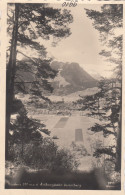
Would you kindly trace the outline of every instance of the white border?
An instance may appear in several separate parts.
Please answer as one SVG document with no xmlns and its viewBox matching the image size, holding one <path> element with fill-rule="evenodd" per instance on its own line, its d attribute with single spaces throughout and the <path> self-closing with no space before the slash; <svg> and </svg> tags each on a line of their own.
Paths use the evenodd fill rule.
<svg viewBox="0 0 125 195">
<path fill-rule="evenodd" d="M 121 191 L 95 190 L 49 190 L 39 189 L 35 190 L 35 189 L 30 190 L 16 189 L 14 190 L 10 189 L 4 189 L 5 166 L 5 136 L 5 107 L 6 81 L 6 47 L 7 43 L 6 36 L 6 26 L 7 28 L 6 21 L 6 17 L 7 3 L 20 3 L 18 2 L 25 3 L 57 3 L 59 4 L 64 2 L 66 0 L 35 0 L 37 1 L 31 0 L 0 0 L 0 9 L 2 12 L 0 24 L 1 26 L 0 38 L 1 42 L 0 51 L 1 53 L 0 62 L 0 194 L 3 195 L 10 194 L 15 195 L 20 194 L 20 195 L 24 194 L 29 195 L 45 194 L 50 195 L 55 195 L 55 192 L 56 193 L 68 195 L 80 194 L 78 195 L 88 194 L 92 195 L 97 194 L 103 194 L 107 195 L 111 194 L 115 195 L 124 194 L 124 190 L 125 172 L 124 173 L 125 167 L 125 85 L 125 54 L 125 1 L 104 1 L 90 0 L 92 1 L 86 0 L 78 0 L 78 3 L 81 4 L 124 4 L 123 9 L 124 17 L 123 15 L 124 20 L 123 24 L 124 26 L 123 47 L 123 62 L 122 75 L 123 73 L 122 80 L 122 88 L 123 86 L 122 95 L 122 179 L 122 184 L 121 188 L 122 187 Z"/>
</svg>

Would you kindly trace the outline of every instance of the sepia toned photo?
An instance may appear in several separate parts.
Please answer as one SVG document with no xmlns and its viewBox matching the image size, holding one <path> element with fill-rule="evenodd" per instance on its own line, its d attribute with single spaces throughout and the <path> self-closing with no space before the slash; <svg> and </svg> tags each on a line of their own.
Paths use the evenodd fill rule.
<svg viewBox="0 0 125 195">
<path fill-rule="evenodd" d="M 122 122 L 122 67 L 123 45 L 123 5 L 115 2 L 112 4 L 87 4 L 79 4 L 75 0 L 71 5 L 70 2 L 57 3 L 7 3 L 7 21 L 6 74 L 6 120 L 5 153 L 5 189 L 27 189 L 92 190 L 121 190 L 121 160 L 122 152 L 121 148 Z"/>
</svg>

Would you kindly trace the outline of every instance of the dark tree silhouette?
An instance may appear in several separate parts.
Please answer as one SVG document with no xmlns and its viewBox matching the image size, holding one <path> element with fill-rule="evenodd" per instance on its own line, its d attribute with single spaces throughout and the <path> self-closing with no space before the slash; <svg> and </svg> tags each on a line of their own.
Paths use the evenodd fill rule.
<svg viewBox="0 0 125 195">
<path fill-rule="evenodd" d="M 90 127 L 91 130 L 96 132 L 101 131 L 103 131 L 104 135 L 114 134 L 116 138 L 116 155 L 115 153 L 116 161 L 116 170 L 119 171 L 121 170 L 121 116 L 122 100 L 121 102 L 122 94 L 122 46 L 122 34 L 120 30 L 122 29 L 123 25 L 123 5 L 121 4 L 106 4 L 101 7 L 101 11 L 98 11 L 86 9 L 86 13 L 89 18 L 93 21 L 93 24 L 94 28 L 98 30 L 100 34 L 100 39 L 106 49 L 103 49 L 99 54 L 106 58 L 104 59 L 108 62 L 112 63 L 114 66 L 114 74 L 112 78 L 106 81 L 107 85 L 106 89 L 103 94 L 100 90 L 102 96 L 101 98 L 104 102 L 102 107 L 101 109 L 105 113 L 99 114 L 101 113 L 95 113 L 100 115 L 100 119 L 101 118 L 105 119 L 105 121 L 109 121 L 104 125 L 96 124 L 91 129 Z M 120 33 L 115 33 L 117 29 L 118 29 Z M 92 104 L 94 105 L 93 109 L 97 107 L 95 107 L 95 102 Z M 109 111 L 111 112 L 108 116 L 107 112 Z M 104 148 L 102 153 L 106 153 L 105 152 Z M 92 103 L 95 99 L 93 97 Z M 92 113 L 90 114 L 94 114 L 94 112 Z M 95 101 L 98 101 L 98 97 L 97 100 Z M 97 94 L 94 95 L 97 96 Z M 113 131 L 110 130 L 112 129 Z"/>
<path fill-rule="evenodd" d="M 33 94 L 38 95 L 42 97 L 41 91 L 38 90 L 40 86 L 47 89 L 52 90 L 51 86 L 46 78 L 53 78 L 56 76 L 56 72 L 49 66 L 51 60 L 47 58 L 46 54 L 47 54 L 45 47 L 40 43 L 39 39 L 44 39 L 48 40 L 51 36 L 54 37 L 54 40 L 58 41 L 62 38 L 67 38 L 70 34 L 70 29 L 67 25 L 73 21 L 72 15 L 66 10 L 56 9 L 51 7 L 47 4 L 29 4 L 17 3 L 15 4 L 8 4 L 8 32 L 11 37 L 9 52 L 9 58 L 7 66 L 6 95 L 7 93 L 6 102 L 6 160 L 8 157 L 8 140 L 10 124 L 10 118 L 12 111 L 12 105 L 14 100 L 14 96 L 15 92 L 14 91 L 15 85 L 18 90 L 25 92 L 26 83 L 31 90 Z M 26 49 L 34 51 L 38 57 L 31 57 L 27 55 L 27 51 Z M 27 75 L 31 71 L 32 78 L 30 81 L 24 80 L 24 71 Z M 19 53 L 25 57 L 25 59 L 21 60 L 17 57 Z M 23 48 L 23 53 L 21 49 L 21 48 Z"/>
</svg>

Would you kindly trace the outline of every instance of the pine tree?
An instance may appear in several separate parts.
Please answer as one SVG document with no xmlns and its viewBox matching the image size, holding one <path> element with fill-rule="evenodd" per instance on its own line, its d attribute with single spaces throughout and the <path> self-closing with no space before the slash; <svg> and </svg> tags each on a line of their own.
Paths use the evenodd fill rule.
<svg viewBox="0 0 125 195">
<path fill-rule="evenodd" d="M 92 133 L 97 133 L 102 132 L 105 139 L 111 135 L 113 135 L 114 138 L 116 142 L 116 145 L 98 148 L 97 149 L 94 153 L 93 155 L 98 158 L 99 157 L 104 154 L 109 155 L 111 156 L 111 160 L 112 158 L 114 163 L 115 162 L 117 168 L 117 144 L 119 123 L 120 105 L 120 92 L 117 88 L 113 87 L 113 83 L 114 84 L 116 85 L 115 81 L 110 79 L 102 79 L 104 80 L 99 82 L 101 87 L 98 87 L 98 92 L 93 95 L 83 97 L 81 101 L 82 106 L 81 110 L 88 111 L 87 116 L 92 117 L 99 118 L 97 119 L 101 122 L 96 123 L 87 130 L 94 132 Z"/>
<path fill-rule="evenodd" d="M 12 103 L 13 105 L 15 91 L 14 90 L 16 82 L 18 89 L 25 92 L 24 87 L 25 89 L 24 81 L 21 77 L 23 74 L 17 74 L 21 72 L 26 72 L 26 68 L 30 73 L 30 71 L 34 74 L 34 78 L 31 83 L 31 81 L 25 83 L 30 84 L 30 89 L 32 89 L 32 93 L 36 95 L 42 96 L 41 92 L 38 90 L 40 85 L 48 89 L 52 90 L 51 86 L 47 80 L 47 78 L 54 78 L 56 73 L 49 65 L 51 60 L 46 58 L 47 53 L 45 48 L 39 41 L 39 39 L 44 39 L 48 40 L 52 37 L 58 41 L 62 38 L 70 35 L 70 29 L 66 26 L 73 21 L 72 15 L 66 10 L 62 10 L 50 7 L 50 5 L 46 4 L 33 4 L 25 3 L 27 4 L 19 3 L 14 4 L 8 4 L 8 32 L 11 37 L 10 46 L 9 60 L 7 66 L 6 95 L 7 93 L 6 102 L 6 160 L 8 157 L 8 140 L 10 124 L 10 118 L 12 111 Z M 34 51 L 37 57 L 31 57 L 26 54 L 27 50 L 26 49 Z M 28 59 L 28 64 L 26 60 L 21 60 L 17 57 L 19 53 Z M 23 53 L 21 49 L 21 48 L 23 48 Z"/>
<path fill-rule="evenodd" d="M 13 134 L 11 136 L 11 145 L 15 144 L 13 143 L 20 144 L 21 144 L 21 155 L 23 159 L 24 149 L 25 145 L 31 142 L 32 141 L 37 142 L 38 145 L 38 142 L 42 142 L 42 136 L 41 132 L 46 133 L 44 134 L 50 135 L 50 131 L 49 131 L 46 129 L 44 124 L 40 123 L 41 122 L 35 119 L 30 119 L 27 115 L 26 109 L 23 105 L 19 112 L 17 118 L 14 122 L 15 123 L 11 123 L 11 129 L 13 132 Z"/>
<path fill-rule="evenodd" d="M 88 17 L 92 20 L 93 20 L 93 24 L 94 28 L 98 30 L 100 34 L 100 41 L 102 42 L 106 49 L 103 49 L 100 53 L 104 58 L 105 56 L 106 61 L 112 63 L 114 66 L 114 73 L 115 73 L 112 78 L 106 81 L 107 85 L 106 90 L 105 90 L 102 98 L 104 102 L 104 106 L 100 109 L 104 110 L 103 119 L 108 122 L 103 125 L 97 124 L 96 124 L 92 127 L 90 129 L 95 132 L 103 131 L 104 135 L 106 136 L 113 133 L 116 138 L 116 151 L 115 155 L 116 159 L 116 170 L 120 172 L 121 166 L 121 118 L 122 100 L 121 102 L 122 94 L 122 46 L 122 38 L 123 16 L 123 8 L 122 4 L 106 4 L 101 7 L 101 11 L 98 11 L 86 9 L 86 13 Z M 107 152 L 107 151 L 103 149 L 103 151 L 99 150 L 98 153 L 103 153 Z M 119 34 L 118 35 L 117 30 L 119 30 Z M 110 114 L 106 114 L 109 112 L 110 110 Z"/>
</svg>

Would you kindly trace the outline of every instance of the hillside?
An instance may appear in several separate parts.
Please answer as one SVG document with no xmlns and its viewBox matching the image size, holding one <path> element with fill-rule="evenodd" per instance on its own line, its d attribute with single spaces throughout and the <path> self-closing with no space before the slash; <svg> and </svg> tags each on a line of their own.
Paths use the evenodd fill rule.
<svg viewBox="0 0 125 195">
<path fill-rule="evenodd" d="M 49 81 L 54 89 L 53 94 L 49 93 L 50 92 L 43 90 L 45 89 L 41 89 L 45 95 L 59 95 L 59 96 L 63 95 L 67 95 L 80 91 L 82 91 L 88 88 L 92 88 L 97 86 L 97 80 L 95 79 L 82 68 L 80 66 L 78 63 L 66 63 L 54 61 L 51 64 L 52 69 L 57 70 L 58 72 L 57 76 L 53 79 L 49 79 Z M 34 74 L 33 74 L 26 69 L 27 70 L 18 69 L 20 70 L 17 70 L 18 77 L 16 77 L 16 82 L 15 90 L 18 91 L 23 92 L 23 87 L 28 92 L 31 86 L 31 82 L 32 82 L 37 79 L 35 79 Z M 24 86 L 19 84 L 22 80 L 25 83 Z M 28 64 L 29 62 L 26 61 L 26 58 L 25 60 Z"/>
<path fill-rule="evenodd" d="M 54 81 L 52 81 L 52 84 L 54 88 L 54 94 L 59 95 L 65 95 L 73 93 L 77 91 L 80 91 L 89 88 L 96 87 L 97 85 L 97 80 L 95 79 L 90 75 L 82 68 L 80 66 L 78 63 L 66 63 L 54 61 L 51 65 L 52 68 L 59 71 L 57 78 L 54 79 Z"/>
</svg>

